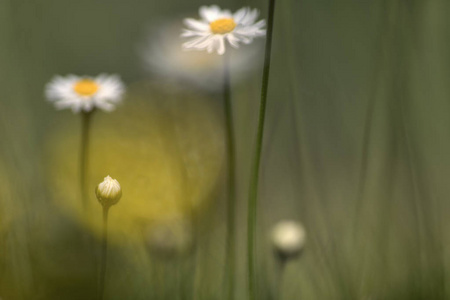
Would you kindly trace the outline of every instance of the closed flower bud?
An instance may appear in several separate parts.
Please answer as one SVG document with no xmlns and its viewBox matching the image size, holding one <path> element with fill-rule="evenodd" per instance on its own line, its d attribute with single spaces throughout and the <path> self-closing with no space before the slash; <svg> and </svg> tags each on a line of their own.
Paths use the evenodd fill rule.
<svg viewBox="0 0 450 300">
<path fill-rule="evenodd" d="M 109 207 L 113 205 L 118 203 L 122 195 L 121 187 L 118 181 L 114 179 L 109 176 L 104 178 L 104 181 L 99 184 L 96 189 L 96 194 L 97 198 L 101 205 L 105 207 Z"/>
<path fill-rule="evenodd" d="M 304 247 L 306 239 L 306 233 L 304 227 L 300 223 L 293 221 L 282 221 L 275 225 L 272 231 L 271 238 L 275 251 L 279 258 L 284 260 L 296 257 L 301 253 Z"/>
</svg>

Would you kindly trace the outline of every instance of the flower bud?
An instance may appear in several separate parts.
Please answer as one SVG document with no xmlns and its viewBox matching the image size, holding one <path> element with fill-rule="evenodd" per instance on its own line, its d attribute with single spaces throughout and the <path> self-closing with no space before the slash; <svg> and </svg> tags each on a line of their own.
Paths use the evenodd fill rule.
<svg viewBox="0 0 450 300">
<path fill-rule="evenodd" d="M 105 177 L 103 182 L 98 185 L 95 190 L 97 198 L 101 205 L 105 207 L 109 207 L 115 204 L 121 199 L 122 193 L 121 187 L 118 181 L 114 179 L 109 176 Z"/>
<path fill-rule="evenodd" d="M 306 233 L 304 227 L 300 223 L 293 221 L 281 221 L 277 224 L 276 224 L 272 231 L 271 238 L 275 251 L 279 258 L 284 260 L 298 256 L 302 251 L 304 247 L 306 239 Z"/>
</svg>

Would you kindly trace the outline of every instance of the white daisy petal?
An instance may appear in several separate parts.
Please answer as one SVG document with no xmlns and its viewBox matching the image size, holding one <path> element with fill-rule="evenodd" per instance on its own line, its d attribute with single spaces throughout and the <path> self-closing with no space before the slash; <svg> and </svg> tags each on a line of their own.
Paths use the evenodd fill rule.
<svg viewBox="0 0 450 300">
<path fill-rule="evenodd" d="M 184 43 L 183 46 L 183 48 L 188 49 L 197 47 L 206 41 L 207 41 L 211 38 L 208 36 L 201 36 L 203 37 L 199 37 Z"/>
<path fill-rule="evenodd" d="M 250 36 L 243 34 L 235 33 L 235 37 L 241 42 L 245 44 L 250 44 L 253 40 Z"/>
<path fill-rule="evenodd" d="M 215 20 L 219 15 L 221 10 L 220 9 L 217 5 L 213 5 L 209 7 L 205 6 L 200 7 L 199 12 L 200 16 L 205 20 L 208 22 L 211 22 Z"/>
<path fill-rule="evenodd" d="M 56 109 L 63 109 L 70 108 L 75 113 L 82 111 L 88 112 L 93 110 L 95 107 L 106 111 L 110 111 L 114 108 L 116 103 L 120 102 L 126 89 L 120 79 L 117 75 L 101 74 L 96 77 L 69 75 L 65 77 L 60 76 L 56 76 L 46 85 L 45 92 L 46 96 L 49 101 L 54 102 Z"/>
<path fill-rule="evenodd" d="M 185 37 L 202 36 L 209 35 L 208 33 L 195 31 L 184 29 L 181 35 L 181 37 Z"/>
<path fill-rule="evenodd" d="M 212 43 L 212 40 L 215 38 L 213 37 L 208 37 L 202 42 L 198 43 L 196 47 L 198 48 L 196 49 L 203 49 L 208 46 L 208 45 Z"/>
<path fill-rule="evenodd" d="M 192 39 L 182 44 L 183 50 L 205 50 L 209 53 L 216 51 L 219 55 L 223 55 L 226 50 L 226 40 L 233 48 L 239 48 L 239 43 L 250 44 L 253 40 L 253 38 L 265 35 L 265 30 L 262 28 L 266 25 L 264 20 L 255 23 L 259 13 L 258 9 L 242 8 L 233 14 L 228 10 L 222 10 L 217 6 L 202 6 L 199 10 L 200 20 L 195 20 L 190 18 L 183 20 L 187 28 L 183 30 L 181 37 L 187 37 Z"/>
<path fill-rule="evenodd" d="M 252 27 L 256 28 L 261 29 L 261 28 L 266 26 L 266 22 L 265 20 L 261 20 L 259 21 L 252 26 Z"/>
<path fill-rule="evenodd" d="M 223 55 L 225 52 L 225 42 L 224 38 L 220 38 L 219 40 L 218 38 L 218 47 L 217 52 L 219 55 Z"/>
<path fill-rule="evenodd" d="M 239 39 L 234 36 L 233 34 L 229 34 L 228 36 L 227 34 L 227 39 L 231 46 L 237 49 L 238 47 L 239 49 Z"/>
<path fill-rule="evenodd" d="M 239 9 L 233 16 L 234 21 L 237 23 L 243 22 L 242 21 L 244 17 L 245 17 L 248 12 L 248 8 L 246 7 Z"/>
<path fill-rule="evenodd" d="M 111 112 L 112 111 L 115 109 L 115 105 L 111 103 L 106 102 L 98 101 L 96 104 L 97 107 L 105 111 Z"/>
<path fill-rule="evenodd" d="M 242 25 L 249 25 L 253 24 L 256 20 L 259 14 L 259 12 L 257 9 L 253 9 L 253 10 L 248 9 L 248 11 L 247 13 L 241 22 Z"/>
<path fill-rule="evenodd" d="M 209 24 L 205 22 L 198 21 L 194 19 L 189 18 L 184 20 L 184 24 L 188 27 L 193 30 L 204 31 L 209 29 Z"/>
</svg>

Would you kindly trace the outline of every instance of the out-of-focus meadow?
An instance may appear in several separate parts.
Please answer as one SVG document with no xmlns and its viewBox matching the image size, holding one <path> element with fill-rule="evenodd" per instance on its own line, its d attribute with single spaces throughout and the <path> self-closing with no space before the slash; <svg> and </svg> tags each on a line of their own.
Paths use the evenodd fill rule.
<svg viewBox="0 0 450 300">
<path fill-rule="evenodd" d="M 226 169 L 220 67 L 210 58 L 191 58 L 171 53 L 170 48 L 181 52 L 181 19 L 198 16 L 198 7 L 209 3 L 198 0 L 137 1 L 133 0 L 90 1 L 0 0 L 0 298 L 4 300 L 27 299 L 95 299 L 101 213 L 93 188 L 108 174 L 122 182 L 122 201 L 110 209 L 110 239 L 105 299 L 225 299 L 226 194 L 224 180 Z M 450 223 L 450 27 L 450 2 L 446 0 L 341 0 L 278 0 L 275 15 L 273 50 L 259 195 L 257 242 L 257 299 L 351 299 L 366 300 L 385 299 L 430 300 L 450 298 Z M 240 62 L 231 71 L 237 154 L 237 244 L 236 299 L 246 299 L 246 213 L 249 177 L 259 105 L 264 39 L 231 53 L 230 58 Z M 128 89 L 123 103 L 112 113 L 98 112 L 93 116 L 89 182 L 91 214 L 85 215 L 77 201 L 80 118 L 69 110 L 57 111 L 44 99 L 44 85 L 56 74 L 96 75 L 103 72 L 120 74 Z M 307 233 L 307 243 L 302 255 L 287 265 L 281 282 L 269 237 L 273 225 L 284 218 L 302 222 Z M 262 18 L 267 18 L 267 1 L 216 1 L 219 6 L 236 10 L 246 5 L 260 9 Z"/>
</svg>

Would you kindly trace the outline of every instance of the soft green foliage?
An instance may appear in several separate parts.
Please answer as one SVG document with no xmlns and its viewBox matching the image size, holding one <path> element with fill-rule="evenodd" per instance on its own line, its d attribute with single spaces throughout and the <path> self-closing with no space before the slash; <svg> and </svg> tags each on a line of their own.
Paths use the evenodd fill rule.
<svg viewBox="0 0 450 300">
<path fill-rule="evenodd" d="M 449 299 L 449 269 L 450 155 L 450 2 L 446 0 L 277 0 L 271 75 L 269 86 L 267 119 L 260 180 L 257 240 L 258 299 L 276 299 L 276 291 L 281 289 L 282 299 L 434 300 Z M 61 123 L 77 117 L 68 112 L 57 112 L 44 100 L 43 87 L 54 74 L 75 74 L 119 73 L 128 85 L 144 80 L 160 80 L 155 76 L 149 79 L 136 54 L 137 46 L 155 20 L 186 17 L 207 2 L 174 0 L 160 1 L 114 0 L 108 1 L 0 0 L 0 269 L 0 297 L 5 300 L 26 299 L 95 299 L 96 287 L 99 240 L 56 204 L 47 179 L 46 140 Z M 225 225 L 225 197 L 219 192 L 215 204 L 202 216 L 196 217 L 194 247 L 182 255 L 161 255 L 133 242 L 110 245 L 105 299 L 212 300 L 224 299 Z M 236 299 L 246 299 L 246 204 L 251 155 L 260 93 L 261 66 L 246 82 L 232 81 L 237 151 L 237 252 Z M 300 219 L 308 232 L 307 246 L 302 256 L 286 266 L 282 280 L 268 240 L 269 229 L 280 219 Z M 267 15 L 267 1 L 222 1 L 216 3 L 234 9 L 245 5 L 260 8 L 263 16 Z M 222 96 L 213 94 L 219 104 Z M 122 205 L 126 205 L 124 190 Z"/>
</svg>

